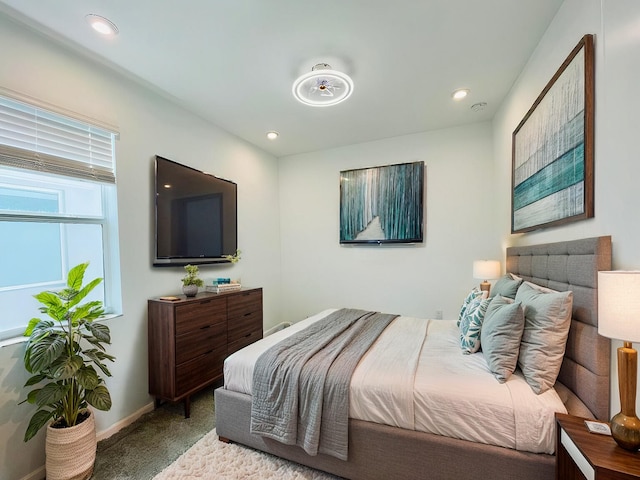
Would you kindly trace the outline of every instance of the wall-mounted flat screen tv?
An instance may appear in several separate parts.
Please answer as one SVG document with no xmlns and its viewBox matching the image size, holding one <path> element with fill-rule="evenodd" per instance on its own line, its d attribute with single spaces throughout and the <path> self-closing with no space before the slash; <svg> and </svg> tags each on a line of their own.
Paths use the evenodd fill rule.
<svg viewBox="0 0 640 480">
<path fill-rule="evenodd" d="M 383 244 L 418 243 L 423 241 L 423 214 L 424 162 L 409 163 L 340 171 L 340 244 Z"/>
<path fill-rule="evenodd" d="M 155 156 L 155 255 L 153 261 L 153 266 L 182 266 L 188 264 L 203 264 L 227 262 L 225 256 L 235 254 L 237 247 L 237 187 L 235 183 L 158 156 Z"/>
</svg>

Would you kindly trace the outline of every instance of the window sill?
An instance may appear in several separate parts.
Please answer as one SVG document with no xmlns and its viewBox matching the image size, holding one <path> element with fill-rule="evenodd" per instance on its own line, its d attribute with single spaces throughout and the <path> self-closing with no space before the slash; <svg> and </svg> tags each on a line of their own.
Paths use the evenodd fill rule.
<svg viewBox="0 0 640 480">
<path fill-rule="evenodd" d="M 17 336 L 9 338 L 0 341 L 0 348 L 6 347 L 20 343 L 25 343 L 28 339 L 28 337 L 22 336 Z M 100 323 L 118 317 L 122 316 L 122 313 L 115 314 L 108 314 L 96 320 L 96 321 Z"/>
</svg>

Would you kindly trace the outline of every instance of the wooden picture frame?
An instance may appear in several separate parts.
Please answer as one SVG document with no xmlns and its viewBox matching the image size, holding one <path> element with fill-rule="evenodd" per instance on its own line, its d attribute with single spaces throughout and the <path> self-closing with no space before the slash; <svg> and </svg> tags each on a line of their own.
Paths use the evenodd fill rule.
<svg viewBox="0 0 640 480">
<path fill-rule="evenodd" d="M 593 35 L 588 34 L 582 38 L 546 86 L 512 134 L 512 188 L 511 233 L 520 233 L 594 217 L 594 103 L 595 89 L 594 44 Z"/>
</svg>

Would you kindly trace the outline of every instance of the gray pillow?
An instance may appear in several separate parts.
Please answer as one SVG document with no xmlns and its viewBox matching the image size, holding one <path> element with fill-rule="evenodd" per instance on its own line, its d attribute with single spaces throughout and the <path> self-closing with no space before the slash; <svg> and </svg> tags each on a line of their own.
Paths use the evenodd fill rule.
<svg viewBox="0 0 640 480">
<path fill-rule="evenodd" d="M 560 292 L 543 292 L 527 284 L 522 284 L 516 293 L 516 300 L 523 304 L 525 316 L 525 324 L 520 349 L 518 364 L 523 373 L 526 380 L 536 394 L 541 394 L 553 386 L 559 373 L 565 351 L 566 343 L 571 321 L 573 295 L 572 291 Z"/>
<path fill-rule="evenodd" d="M 498 295 L 509 298 L 514 299 L 519 286 L 521 285 L 523 281 L 521 278 L 515 279 L 510 275 L 505 275 L 498 279 L 491 289 L 490 297 L 494 297 Z"/>
<path fill-rule="evenodd" d="M 498 294 L 490 303 L 485 314 L 480 337 L 481 348 L 490 370 L 501 383 L 505 382 L 515 370 L 517 366 L 520 344 L 524 326 L 524 314 L 520 302 L 515 302 Z"/>
</svg>

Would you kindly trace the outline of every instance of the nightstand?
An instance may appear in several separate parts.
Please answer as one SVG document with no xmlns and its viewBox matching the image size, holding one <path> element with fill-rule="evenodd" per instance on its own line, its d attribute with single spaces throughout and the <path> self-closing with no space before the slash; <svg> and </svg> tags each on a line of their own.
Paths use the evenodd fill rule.
<svg viewBox="0 0 640 480">
<path fill-rule="evenodd" d="M 557 413 L 556 418 L 557 429 L 556 468 L 556 480 L 619 480 L 640 478 L 640 453 L 628 452 L 617 445 L 611 436 L 590 433 L 585 426 L 583 418 Z"/>
</svg>

